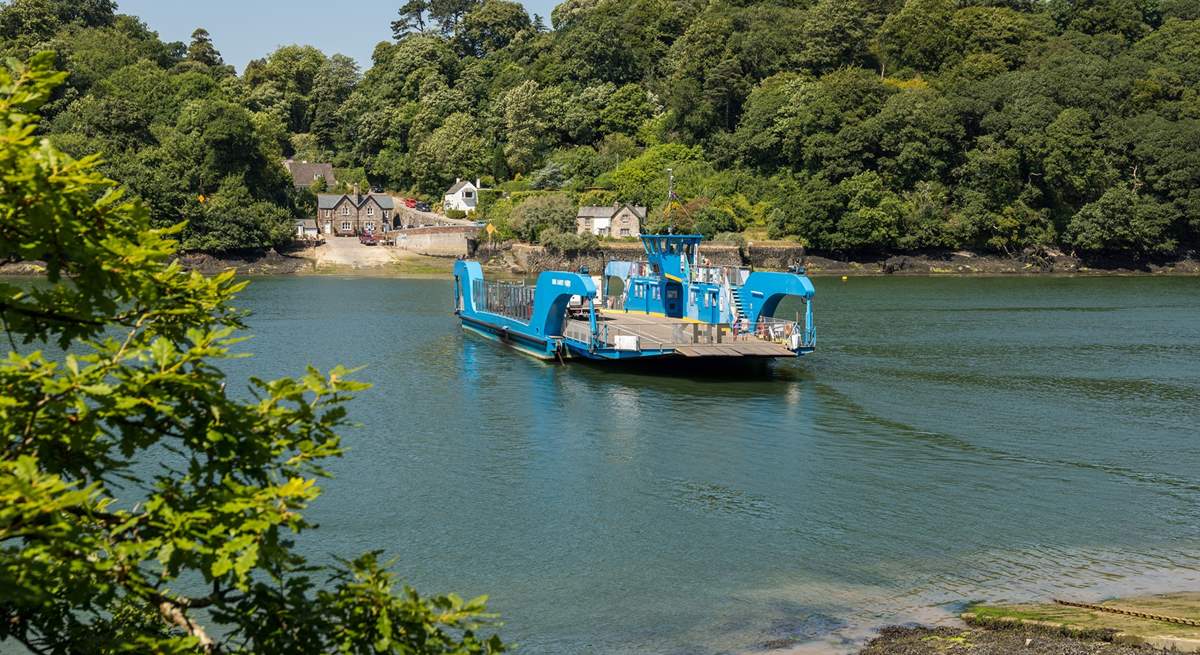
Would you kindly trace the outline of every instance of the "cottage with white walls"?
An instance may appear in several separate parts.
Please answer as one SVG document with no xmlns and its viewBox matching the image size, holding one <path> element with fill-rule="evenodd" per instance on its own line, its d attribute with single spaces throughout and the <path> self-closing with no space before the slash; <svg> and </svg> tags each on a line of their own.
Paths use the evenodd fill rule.
<svg viewBox="0 0 1200 655">
<path fill-rule="evenodd" d="M 443 211 L 455 210 L 474 214 L 478 205 L 478 193 L 482 188 L 479 178 L 473 183 L 468 180 L 457 179 L 455 184 L 444 194 Z"/>
</svg>

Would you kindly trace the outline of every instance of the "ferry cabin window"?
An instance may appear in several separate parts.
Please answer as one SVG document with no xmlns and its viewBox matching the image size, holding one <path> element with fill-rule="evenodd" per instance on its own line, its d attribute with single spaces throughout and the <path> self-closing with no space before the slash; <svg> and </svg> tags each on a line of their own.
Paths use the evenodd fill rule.
<svg viewBox="0 0 1200 655">
<path fill-rule="evenodd" d="M 672 300 L 678 298 L 678 289 L 672 288 L 667 289 L 667 298 Z"/>
<path fill-rule="evenodd" d="M 656 300 L 660 299 L 661 295 L 661 288 L 655 285 L 652 289 L 652 298 Z"/>
</svg>

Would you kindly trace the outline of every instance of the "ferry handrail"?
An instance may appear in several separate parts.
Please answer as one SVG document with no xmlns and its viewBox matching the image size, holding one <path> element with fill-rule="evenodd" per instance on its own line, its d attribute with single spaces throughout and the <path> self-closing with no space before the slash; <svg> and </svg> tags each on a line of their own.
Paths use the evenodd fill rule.
<svg viewBox="0 0 1200 655">
<path fill-rule="evenodd" d="M 801 344 L 805 347 L 812 347 L 815 343 L 815 327 L 807 326 L 798 321 L 775 317 L 760 317 L 757 322 L 739 330 L 742 333 L 752 333 L 761 339 L 781 343 L 787 343 L 793 335 L 797 334 L 801 335 Z"/>
</svg>

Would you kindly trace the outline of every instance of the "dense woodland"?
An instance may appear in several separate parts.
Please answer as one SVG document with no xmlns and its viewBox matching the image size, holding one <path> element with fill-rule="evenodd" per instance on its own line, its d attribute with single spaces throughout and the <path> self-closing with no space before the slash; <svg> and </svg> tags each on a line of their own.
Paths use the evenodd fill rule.
<svg viewBox="0 0 1200 655">
<path fill-rule="evenodd" d="M 163 42 L 135 17 L 119 15 L 112 0 L 11 0 L 0 9 L 0 40 L 10 57 L 51 49 L 70 76 L 47 111 L 47 129 L 57 146 L 77 155 L 103 151 L 106 171 L 148 202 L 160 225 L 188 219 L 185 247 L 210 250 L 270 246 L 288 238 L 291 218 L 311 213 L 311 195 L 294 192 L 279 162 L 285 157 L 334 161 L 344 180 L 437 198 L 456 177 L 482 177 L 507 193 L 488 196 L 483 215 L 511 236 L 552 242 L 570 228 L 575 204 L 625 201 L 651 206 L 650 227 L 788 238 L 839 255 L 957 247 L 1011 253 L 1031 247 L 1058 247 L 1085 255 L 1136 259 L 1184 255 L 1200 245 L 1200 0 L 566 0 L 545 21 L 508 0 L 410 0 L 398 9 L 391 42 L 380 43 L 366 72 L 346 57 L 303 46 L 285 46 L 236 75 L 203 29 L 188 44 Z M 675 170 L 679 207 L 666 204 L 667 168 Z"/>
</svg>

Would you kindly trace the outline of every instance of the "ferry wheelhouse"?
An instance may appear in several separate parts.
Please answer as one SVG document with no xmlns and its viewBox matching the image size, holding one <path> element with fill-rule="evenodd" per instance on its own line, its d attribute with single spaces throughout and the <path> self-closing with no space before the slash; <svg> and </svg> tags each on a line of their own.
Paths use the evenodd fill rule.
<svg viewBox="0 0 1200 655">
<path fill-rule="evenodd" d="M 814 285 L 801 268 L 785 272 L 760 272 L 741 267 L 702 265 L 700 235 L 642 235 L 644 261 L 609 261 L 600 277 L 586 272 L 541 272 L 535 285 L 485 280 L 479 262 L 459 260 L 455 267 L 455 311 L 465 329 L 542 359 L 620 361 L 657 358 L 755 358 L 794 357 L 815 351 L 816 333 L 813 318 Z M 790 297 L 798 300 L 798 309 L 791 318 L 776 315 L 782 301 Z"/>
</svg>

